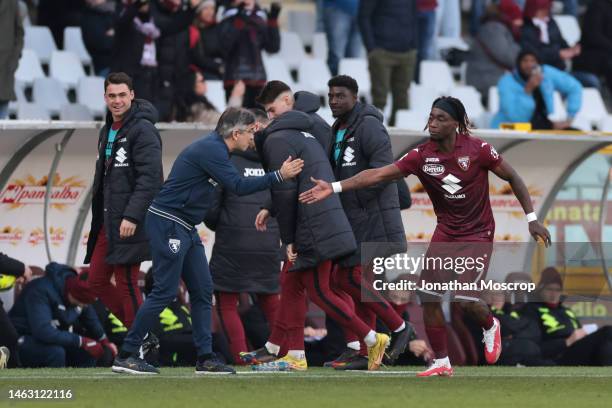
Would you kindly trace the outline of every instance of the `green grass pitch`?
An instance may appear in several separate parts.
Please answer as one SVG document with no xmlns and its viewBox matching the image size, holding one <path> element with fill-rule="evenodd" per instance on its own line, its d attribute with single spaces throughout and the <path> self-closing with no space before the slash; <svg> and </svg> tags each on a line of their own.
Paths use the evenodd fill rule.
<svg viewBox="0 0 612 408">
<path fill-rule="evenodd" d="M 242 407 L 246 408 L 299 407 L 322 408 L 326 407 L 409 408 L 433 407 L 446 408 L 464 407 L 519 408 L 528 407 L 555 408 L 612 407 L 612 368 L 555 367 L 551 368 L 481 367 L 456 367 L 454 378 L 415 378 L 418 367 L 388 367 L 376 372 L 337 372 L 330 369 L 312 368 L 302 373 L 255 373 L 244 367 L 236 376 L 196 376 L 191 368 L 162 368 L 162 375 L 147 377 L 112 374 L 109 369 L 56 369 L 0 370 L 0 407 L 27 407 L 34 406 L 88 408 L 105 407 Z M 18 401 L 9 399 L 10 389 L 44 389 L 71 390 L 74 396 L 71 400 Z"/>
</svg>

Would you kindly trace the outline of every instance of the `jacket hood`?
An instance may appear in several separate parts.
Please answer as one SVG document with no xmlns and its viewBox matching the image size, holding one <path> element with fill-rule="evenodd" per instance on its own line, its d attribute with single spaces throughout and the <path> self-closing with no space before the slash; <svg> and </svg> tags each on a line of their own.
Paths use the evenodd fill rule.
<svg viewBox="0 0 612 408">
<path fill-rule="evenodd" d="M 309 92 L 305 91 L 299 91 L 294 94 L 295 103 L 294 104 L 294 110 L 295 110 L 307 113 L 314 113 L 318 111 L 321 105 L 319 96 Z"/>
<path fill-rule="evenodd" d="M 262 158 L 263 146 L 267 137 L 274 132 L 282 130 L 307 131 L 311 130 L 313 123 L 312 119 L 305 113 L 300 111 L 292 110 L 283 114 L 271 122 L 270 123 L 267 128 L 259 132 L 255 136 L 255 141 L 256 149 L 259 154 L 259 157 Z"/>
<path fill-rule="evenodd" d="M 383 121 L 383 115 L 377 108 L 372 105 L 359 102 L 358 101 L 353 110 L 349 116 L 346 122 L 347 128 L 351 128 L 355 124 L 362 121 L 365 117 L 370 116 L 375 118 L 382 123 Z M 333 127 L 335 130 L 338 124 L 337 120 Z"/>
<path fill-rule="evenodd" d="M 259 156 L 256 150 L 254 149 L 249 149 L 245 151 L 235 151 L 231 153 L 233 155 L 242 157 L 248 160 L 259 162 L 260 160 Z"/>
<path fill-rule="evenodd" d="M 46 266 L 45 271 L 45 276 L 49 278 L 52 282 L 54 289 L 64 297 L 65 282 L 68 277 L 77 276 L 77 274 L 74 269 L 66 265 L 57 263 L 55 262 L 51 262 Z"/>
<path fill-rule="evenodd" d="M 132 105 L 123 122 L 123 126 L 132 121 L 138 119 L 143 119 L 148 121 L 155 125 L 159 119 L 159 115 L 157 110 L 149 101 L 142 99 L 135 99 L 132 101 Z M 106 119 L 106 124 L 109 125 L 113 122 L 112 116 L 110 112 L 107 112 Z"/>
</svg>

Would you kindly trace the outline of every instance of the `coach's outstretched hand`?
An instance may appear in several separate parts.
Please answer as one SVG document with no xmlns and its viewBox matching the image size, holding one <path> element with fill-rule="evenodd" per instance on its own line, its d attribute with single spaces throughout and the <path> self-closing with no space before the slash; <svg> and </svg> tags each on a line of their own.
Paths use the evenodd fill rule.
<svg viewBox="0 0 612 408">
<path fill-rule="evenodd" d="M 539 238 L 543 241 L 546 247 L 550 247 L 551 243 L 551 237 L 549 232 L 546 227 L 536 220 L 529 223 L 529 233 L 537 242 Z"/>
<path fill-rule="evenodd" d="M 301 159 L 293 159 L 289 156 L 280 169 L 281 176 L 285 179 L 289 179 L 294 177 L 298 175 L 302 170 L 305 162 Z"/>
<path fill-rule="evenodd" d="M 311 181 L 316 184 L 314 187 L 300 194 L 299 199 L 300 202 L 308 204 L 311 204 L 322 200 L 333 194 L 333 190 L 331 184 L 323 180 L 316 179 L 311 177 Z"/>
</svg>

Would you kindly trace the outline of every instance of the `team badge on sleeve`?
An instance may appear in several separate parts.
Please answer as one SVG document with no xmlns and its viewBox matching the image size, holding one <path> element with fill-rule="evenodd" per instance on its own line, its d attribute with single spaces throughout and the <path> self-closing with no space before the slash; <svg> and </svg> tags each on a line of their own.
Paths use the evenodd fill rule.
<svg viewBox="0 0 612 408">
<path fill-rule="evenodd" d="M 463 171 L 467 171 L 469 169 L 470 163 L 470 157 L 468 156 L 461 156 L 463 157 L 458 157 L 457 160 L 458 164 Z"/>
<path fill-rule="evenodd" d="M 490 149 L 491 155 L 496 161 L 499 157 L 499 155 L 495 148 L 491 145 L 490 144 Z"/>
<path fill-rule="evenodd" d="M 181 242 L 179 239 L 175 239 L 171 238 L 168 243 L 170 249 L 172 253 L 178 253 L 180 249 Z"/>
</svg>

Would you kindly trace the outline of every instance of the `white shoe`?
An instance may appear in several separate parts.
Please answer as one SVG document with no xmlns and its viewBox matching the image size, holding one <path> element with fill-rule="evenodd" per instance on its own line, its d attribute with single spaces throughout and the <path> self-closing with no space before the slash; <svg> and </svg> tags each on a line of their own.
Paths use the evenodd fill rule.
<svg viewBox="0 0 612 408">
<path fill-rule="evenodd" d="M 432 364 L 428 368 L 428 369 L 424 371 L 417 374 L 417 377 L 444 376 L 449 376 L 447 377 L 453 376 L 454 372 L 451 366 L 449 358 L 445 357 L 440 359 L 435 359 Z"/>
<path fill-rule="evenodd" d="M 490 329 L 486 330 L 483 329 L 483 342 L 485 346 L 484 355 L 485 353 L 485 358 L 488 364 L 495 364 L 498 360 L 500 356 L 502 350 L 501 341 L 501 327 L 499 322 L 497 318 L 493 318 L 494 325 Z"/>
<path fill-rule="evenodd" d="M 3 369 L 7 367 L 8 361 L 10 357 L 10 352 L 8 348 L 3 346 L 1 347 L 0 348 L 0 369 Z"/>
</svg>

